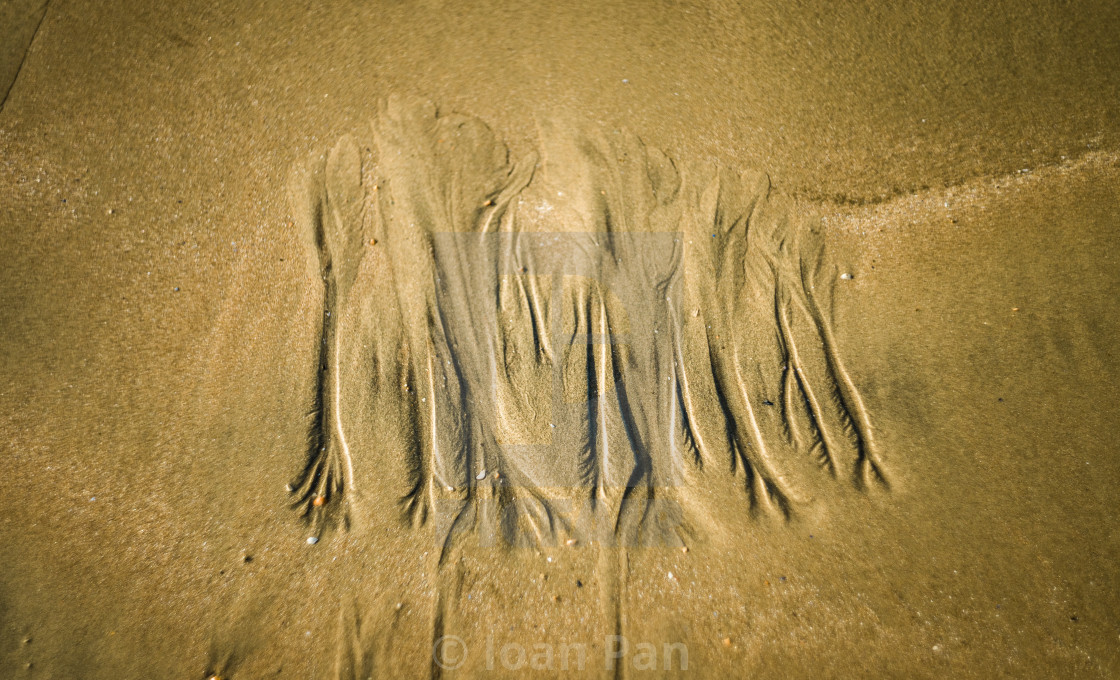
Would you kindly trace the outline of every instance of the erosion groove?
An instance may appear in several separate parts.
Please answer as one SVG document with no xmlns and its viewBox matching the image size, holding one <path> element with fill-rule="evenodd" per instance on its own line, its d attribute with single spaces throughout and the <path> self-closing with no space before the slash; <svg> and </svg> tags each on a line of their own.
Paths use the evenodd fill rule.
<svg viewBox="0 0 1120 680">
<path fill-rule="evenodd" d="M 838 353 L 829 310 L 835 268 L 828 267 L 817 227 L 772 190 L 765 174 L 699 163 L 681 165 L 629 134 L 543 124 L 540 152 L 516 159 L 486 125 L 471 116 L 438 113 L 431 103 L 394 97 L 380 107 L 364 163 L 358 142 L 346 136 L 323 158 L 295 169 L 290 191 L 298 225 L 321 267 L 324 307 L 320 370 L 307 464 L 290 488 L 317 533 L 334 521 L 346 525 L 356 498 L 355 467 L 376 459 L 378 485 L 363 492 L 396 499 L 402 526 L 434 531 L 438 594 L 431 624 L 435 638 L 448 634 L 457 588 L 456 565 L 465 541 L 508 546 L 597 545 L 605 620 L 623 628 L 627 550 L 648 545 L 682 546 L 735 517 L 789 519 L 838 489 L 886 488 L 886 474 L 874 446 L 870 416 Z M 369 428 L 374 450 L 351 450 L 347 428 Z M 358 296 L 353 282 L 367 262 L 372 289 Z"/>
</svg>

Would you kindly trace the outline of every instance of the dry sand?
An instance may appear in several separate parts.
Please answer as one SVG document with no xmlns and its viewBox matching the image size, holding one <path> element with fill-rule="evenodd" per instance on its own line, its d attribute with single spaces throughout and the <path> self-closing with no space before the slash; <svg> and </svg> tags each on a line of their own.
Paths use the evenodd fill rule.
<svg viewBox="0 0 1120 680">
<path fill-rule="evenodd" d="M 1114 244 L 1120 227 L 1120 13 L 1114 3 L 867 6 L 652 3 L 248 3 L 228 7 L 0 1 L 0 309 L 6 473 L 0 488 L 0 677 L 557 677 L 582 667 L 584 677 L 1115 676 L 1120 673 L 1120 526 L 1116 518 L 1120 289 Z"/>
</svg>

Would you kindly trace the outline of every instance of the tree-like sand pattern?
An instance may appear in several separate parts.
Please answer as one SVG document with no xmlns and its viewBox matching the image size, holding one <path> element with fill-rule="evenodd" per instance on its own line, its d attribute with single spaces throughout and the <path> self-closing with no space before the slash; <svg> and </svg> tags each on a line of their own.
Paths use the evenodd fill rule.
<svg viewBox="0 0 1120 680">
<path fill-rule="evenodd" d="M 482 121 L 462 115 L 441 115 L 426 102 L 392 99 L 379 110 L 365 169 L 357 142 L 347 136 L 319 161 L 296 168 L 291 186 L 294 213 L 323 274 L 324 323 L 319 386 L 307 465 L 291 486 L 297 503 L 318 532 L 337 521 L 345 525 L 365 494 L 396 498 L 403 525 L 435 531 L 441 584 L 432 631 L 439 638 L 456 588 L 452 554 L 468 539 L 487 545 L 598 545 L 605 614 L 617 630 L 624 627 L 625 551 L 639 545 L 684 545 L 707 533 L 720 533 L 728 513 L 785 520 L 816 503 L 822 489 L 886 487 L 885 471 L 876 456 L 869 416 L 838 355 L 828 308 L 835 269 L 826 265 L 818 230 L 772 190 L 766 175 L 700 163 L 681 165 L 632 136 L 545 124 L 539 152 L 510 163 L 508 150 Z M 357 301 L 350 291 L 365 254 L 376 260 L 376 293 Z M 346 441 L 347 422 L 375 428 L 380 451 L 355 450 Z M 348 375 L 340 362 L 348 342 L 372 346 L 372 362 Z M 353 469 L 376 459 L 383 487 L 355 489 Z M 347 331 L 348 304 L 368 318 Z M 368 399 L 349 398 L 346 390 L 366 390 Z"/>
</svg>

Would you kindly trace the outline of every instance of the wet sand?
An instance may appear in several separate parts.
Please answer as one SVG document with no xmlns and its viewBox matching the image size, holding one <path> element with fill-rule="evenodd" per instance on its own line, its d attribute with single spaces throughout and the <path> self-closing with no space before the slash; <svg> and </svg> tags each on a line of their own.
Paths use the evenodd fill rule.
<svg viewBox="0 0 1120 680">
<path fill-rule="evenodd" d="M 17 73 L 0 112 L 0 274 L 5 452 L 0 582 L 0 667 L 5 677 L 482 677 L 561 676 L 561 645 L 585 645 L 587 677 L 848 675 L 1110 677 L 1120 671 L 1116 481 L 1118 275 L 1113 248 L 1120 220 L 1118 11 L 1111 6 L 912 9 L 622 4 L 538 8 L 501 3 L 344 5 L 147 8 L 50 2 L 36 31 L 25 18 L 3 30 L 31 47 L 3 52 L 0 74 Z M 566 233 L 564 263 L 625 261 L 566 285 L 532 235 Z M 497 248 L 521 231 L 529 241 L 508 271 L 446 234 L 490 232 Z M 629 302 L 653 271 L 669 271 L 687 307 Z M 697 252 L 658 239 L 720 224 L 737 204 L 744 215 Z M 539 343 L 576 331 L 617 338 L 587 345 L 580 364 Z M 462 668 L 440 668 L 431 646 L 445 634 L 463 641 Z M 733 172 L 727 208 L 705 212 L 705 187 Z M 438 117 L 460 122 L 449 153 L 422 130 Z M 783 262 L 822 272 L 820 280 L 782 278 Z M 548 312 L 531 292 L 535 278 L 548 278 Z M 577 246 L 579 235 L 611 234 L 611 245 Z M 592 414 L 550 427 L 566 407 Z M 713 387 L 688 398 L 683 375 Z M 624 291 L 613 311 L 598 286 Z M 781 372 L 801 360 L 802 388 Z M 823 249 L 794 249 L 815 233 Z M 547 312 L 551 333 L 532 331 Z M 23 18 L 38 4 L 14 3 Z"/>
</svg>

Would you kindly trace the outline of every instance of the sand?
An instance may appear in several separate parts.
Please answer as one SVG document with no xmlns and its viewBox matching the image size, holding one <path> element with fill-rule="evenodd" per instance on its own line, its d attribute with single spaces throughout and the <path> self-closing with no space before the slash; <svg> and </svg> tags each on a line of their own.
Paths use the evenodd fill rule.
<svg viewBox="0 0 1120 680">
<path fill-rule="evenodd" d="M 557 677 L 1054 676 L 1114 677 L 1120 670 L 1117 486 L 1118 273 L 1112 248 L 1120 223 L 1118 11 L 1111 4 L 832 8 L 828 5 L 572 3 L 559 7 L 493 2 L 211 6 L 55 3 L 0 3 L 0 196 L 4 460 L 0 590 L 0 675 L 7 677 Z"/>
</svg>

